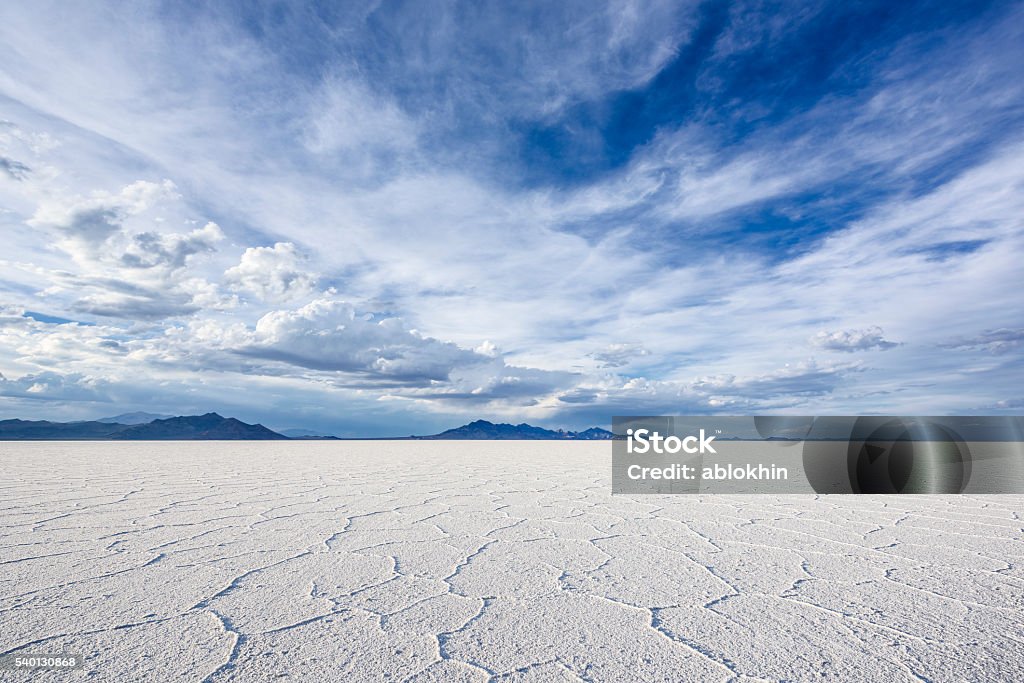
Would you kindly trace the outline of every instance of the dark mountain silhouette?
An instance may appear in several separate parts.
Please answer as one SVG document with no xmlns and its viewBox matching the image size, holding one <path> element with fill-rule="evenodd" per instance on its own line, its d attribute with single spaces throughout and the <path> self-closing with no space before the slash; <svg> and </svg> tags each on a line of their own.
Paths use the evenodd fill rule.
<svg viewBox="0 0 1024 683">
<path fill-rule="evenodd" d="M 114 434 L 112 438 L 120 440 L 283 440 L 289 438 L 269 429 L 260 424 L 252 425 L 242 422 L 234 418 L 225 418 L 216 413 L 211 412 L 200 416 L 184 416 L 158 420 L 143 424 L 128 427 Z"/>
<path fill-rule="evenodd" d="M 433 435 L 414 438 L 433 440 L 601 440 L 613 438 L 611 432 L 598 428 L 591 428 L 581 432 L 545 429 L 524 423 L 517 425 L 502 423 L 497 424 L 484 420 L 477 420 L 468 424 Z"/>
<path fill-rule="evenodd" d="M 575 436 L 569 437 L 578 440 L 606 440 L 614 438 L 615 435 L 611 431 L 596 427 L 592 427 L 580 432 L 569 432 Z"/>
<path fill-rule="evenodd" d="M 278 430 L 279 433 L 291 439 L 304 440 L 339 440 L 336 436 L 322 432 L 298 428 L 289 428 L 287 429 Z"/>
<path fill-rule="evenodd" d="M 273 431 L 260 424 L 249 424 L 211 412 L 204 415 L 161 418 L 133 424 L 106 421 L 110 419 L 74 422 L 32 421 L 13 419 L 0 421 L 0 440 L 241 440 L 336 439 L 336 437 L 306 430 L 290 429 L 284 434 Z M 468 424 L 433 435 L 401 437 L 407 439 L 444 440 L 607 440 L 613 438 L 613 433 L 596 427 L 581 431 L 551 430 L 523 423 L 516 425 L 477 420 Z M 147 414 L 127 413 L 125 419 L 148 417 Z"/>
<path fill-rule="evenodd" d="M 0 421 L 0 440 L 231 440 L 286 440 L 286 437 L 258 424 L 253 425 L 242 422 L 234 418 L 226 418 L 214 413 L 198 416 L 172 417 L 135 425 L 96 421 L 71 422 L 65 423 L 46 421 L 28 421 L 16 419 Z"/>
<path fill-rule="evenodd" d="M 124 429 L 127 425 L 94 421 L 65 423 L 48 421 L 32 421 L 16 419 L 0 420 L 0 440 L 71 440 L 94 439 L 108 439 L 118 431 Z"/>
</svg>

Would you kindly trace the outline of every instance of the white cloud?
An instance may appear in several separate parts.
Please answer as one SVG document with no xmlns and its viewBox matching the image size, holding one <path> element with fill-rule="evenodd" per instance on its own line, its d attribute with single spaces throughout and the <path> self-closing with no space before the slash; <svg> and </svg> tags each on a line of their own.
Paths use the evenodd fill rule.
<svg viewBox="0 0 1024 683">
<path fill-rule="evenodd" d="M 976 336 L 968 338 L 963 338 L 944 345 L 949 348 L 960 349 L 978 349 L 995 354 L 1005 354 L 1024 346 L 1024 329 L 1001 328 L 1003 329 L 986 330 Z"/>
<path fill-rule="evenodd" d="M 640 344 L 630 343 L 613 343 L 601 350 L 590 354 L 590 357 L 598 361 L 602 367 L 609 368 L 622 367 L 628 365 L 635 359 L 651 355 L 649 351 Z"/>
<path fill-rule="evenodd" d="M 121 257 L 121 262 L 130 268 L 145 269 L 159 268 L 173 272 L 185 267 L 189 258 L 198 254 L 208 254 L 216 251 L 216 244 L 224 239 L 224 234 L 215 223 L 209 222 L 204 226 L 185 234 L 163 234 L 152 232 L 145 232 L 132 235 L 131 241 Z"/>
<path fill-rule="evenodd" d="M 753 400 L 776 399 L 780 397 L 794 397 L 830 394 L 845 376 L 862 368 L 860 364 L 832 364 L 822 365 L 812 360 L 798 364 L 785 366 L 772 372 L 757 376 L 739 377 L 730 374 L 702 378 L 693 383 L 694 388 L 711 395 L 719 395 L 729 397 L 741 397 Z"/>
<path fill-rule="evenodd" d="M 402 320 L 395 318 L 376 319 L 366 314 L 359 315 L 351 304 L 324 296 L 294 310 L 277 310 L 264 314 L 251 330 L 246 330 L 239 339 L 236 332 L 221 340 L 221 348 L 252 358 L 275 361 L 314 370 L 357 374 L 367 377 L 419 384 L 446 380 L 455 367 L 487 362 L 491 359 L 450 343 L 427 337 L 405 326 Z"/>
<path fill-rule="evenodd" d="M 233 290 L 254 295 L 262 300 L 276 302 L 308 294 L 318 278 L 307 269 L 307 259 L 300 254 L 294 244 L 289 242 L 277 242 L 271 247 L 251 247 L 246 249 L 241 258 L 240 263 L 225 271 L 225 282 Z"/>
<path fill-rule="evenodd" d="M 101 191 L 93 192 L 89 197 L 75 197 L 66 201 L 51 201 L 40 206 L 33 217 L 26 222 L 37 228 L 49 228 L 56 232 L 59 240 L 58 245 L 74 259 L 84 265 L 107 259 L 107 241 L 124 235 L 123 223 L 129 217 L 142 213 L 161 200 L 179 198 L 172 181 L 166 180 L 161 183 L 138 181 L 126 186 L 116 194 Z"/>
<path fill-rule="evenodd" d="M 44 293 L 50 296 L 73 297 L 68 309 L 94 315 L 132 319 L 155 319 L 195 313 L 205 308 L 213 309 L 231 307 L 232 298 L 211 291 L 212 285 L 189 268 L 196 256 L 213 254 L 225 235 L 216 223 L 208 222 L 203 226 L 184 233 L 167 231 L 165 218 L 152 212 L 159 207 L 177 202 L 182 199 L 172 181 L 158 183 L 137 180 L 114 193 L 96 191 L 89 195 L 44 200 L 27 223 L 41 232 L 55 236 L 55 246 L 70 257 L 78 272 L 62 270 L 44 272 L 52 281 Z"/>
<path fill-rule="evenodd" d="M 865 329 L 856 330 L 826 331 L 819 332 L 812 340 L 815 345 L 827 350 L 847 352 L 864 351 L 875 349 L 880 350 L 885 350 L 898 346 L 898 343 L 885 339 L 883 330 L 876 325 Z"/>
<path fill-rule="evenodd" d="M 340 153 L 349 164 L 361 155 L 378 154 L 385 150 L 409 150 L 414 147 L 418 133 L 417 123 L 389 99 L 373 92 L 364 84 L 355 80 L 335 77 L 326 79 L 308 106 L 310 111 L 305 133 L 307 147 L 316 154 Z"/>
<path fill-rule="evenodd" d="M 0 372 L 0 397 L 27 399 L 45 401 L 100 401 L 109 400 L 104 393 L 105 381 L 79 374 L 64 375 L 53 372 L 42 372 L 33 374 L 27 374 L 15 379 L 8 379 Z"/>
</svg>

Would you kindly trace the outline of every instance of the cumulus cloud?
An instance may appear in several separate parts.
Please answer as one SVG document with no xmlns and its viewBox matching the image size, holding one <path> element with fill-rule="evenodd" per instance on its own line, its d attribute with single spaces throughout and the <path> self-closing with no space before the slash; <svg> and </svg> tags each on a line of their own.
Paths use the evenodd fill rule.
<svg viewBox="0 0 1024 683">
<path fill-rule="evenodd" d="M 184 234 L 163 234 L 151 232 L 145 232 L 132 235 L 130 243 L 121 257 L 122 263 L 129 268 L 148 269 L 158 268 L 174 271 L 184 268 L 189 258 L 198 254 L 211 253 L 216 250 L 216 243 L 224 239 L 224 235 L 217 224 L 210 222 L 203 227 Z"/>
<path fill-rule="evenodd" d="M 878 325 L 863 329 L 855 329 L 836 331 L 821 331 L 811 340 L 815 345 L 827 350 L 852 353 L 857 351 L 878 350 L 886 350 L 897 346 L 900 344 L 885 339 L 883 330 Z"/>
<path fill-rule="evenodd" d="M 48 371 L 32 374 L 26 374 L 16 379 L 8 379 L 0 372 L 0 397 L 38 400 L 43 401 L 101 401 L 108 400 L 103 391 L 104 381 L 78 374 L 64 375 Z"/>
<path fill-rule="evenodd" d="M 243 336 L 244 342 L 236 337 L 230 341 L 234 352 L 250 357 L 278 361 L 315 370 L 342 372 L 415 383 L 447 380 L 452 370 L 457 367 L 490 361 L 491 359 L 453 344 L 422 335 L 397 318 L 377 319 L 370 315 L 359 315 L 352 304 L 322 296 L 299 309 L 271 311 L 260 318 L 253 329 Z"/>
<path fill-rule="evenodd" d="M 58 246 L 81 265 L 94 272 L 119 272 L 125 268 L 165 277 L 184 268 L 190 258 L 198 254 L 211 253 L 225 236 L 218 225 L 212 222 L 186 233 L 134 229 L 126 223 L 130 218 L 145 213 L 162 202 L 181 199 L 172 181 L 166 180 L 160 183 L 137 181 L 126 186 L 117 193 L 95 192 L 87 197 L 75 197 L 65 201 L 48 201 L 42 203 L 28 223 L 37 228 L 53 230 L 58 236 Z M 154 225 L 164 222 L 160 217 L 154 217 Z"/>
<path fill-rule="evenodd" d="M 76 297 L 68 308 L 78 312 L 111 317 L 151 320 L 194 313 L 204 308 L 223 308 L 232 306 L 233 298 L 216 293 L 212 284 L 189 269 L 195 256 L 214 253 L 225 236 L 217 224 L 211 222 L 187 232 L 160 230 L 165 222 L 161 216 L 149 216 L 148 229 L 138 229 L 135 219 L 163 204 L 181 199 L 174 184 L 166 180 L 160 183 L 138 181 L 125 186 L 118 193 L 94 192 L 87 196 L 43 201 L 28 222 L 31 226 L 55 235 L 57 247 L 68 255 L 77 266 L 77 272 L 62 270 L 46 273 L 53 283 L 44 293 L 49 295 L 70 294 Z"/>
<path fill-rule="evenodd" d="M 447 383 L 409 390 L 405 395 L 412 398 L 426 399 L 448 405 L 459 404 L 468 409 L 477 409 L 485 405 L 491 407 L 501 406 L 530 407 L 536 406 L 577 384 L 580 380 L 579 374 L 506 364 L 504 358 L 497 356 L 487 361 L 468 364 L 453 368 Z"/>
<path fill-rule="evenodd" d="M 39 228 L 51 228 L 59 234 L 61 247 L 77 260 L 87 262 L 104 257 L 103 248 L 107 240 L 122 233 L 123 223 L 128 217 L 142 213 L 159 201 L 178 197 L 174 184 L 168 180 L 158 183 L 140 180 L 126 186 L 117 193 L 97 191 L 86 197 L 76 197 L 62 201 L 51 201 L 43 203 L 28 221 L 29 225 Z"/>
<path fill-rule="evenodd" d="M 270 311 L 261 317 L 252 328 L 241 323 L 222 325 L 209 320 L 193 322 L 180 340 L 192 358 L 202 357 L 202 364 L 244 372 L 315 378 L 336 387 L 379 392 L 384 396 L 430 402 L 439 401 L 479 404 L 510 401 L 519 405 L 534 405 L 538 399 L 569 388 L 578 380 L 574 374 L 508 364 L 499 350 L 487 341 L 473 350 L 433 338 L 408 327 L 402 319 L 362 313 L 352 304 L 326 294 L 299 308 Z M 173 347 L 164 351 L 151 346 L 150 361 L 177 353 Z M 244 358 L 247 367 L 234 367 L 230 358 Z"/>
<path fill-rule="evenodd" d="M 235 291 L 254 295 L 262 300 L 276 302 L 310 293 L 317 277 L 305 268 L 306 260 L 298 251 L 294 244 L 289 242 L 277 242 L 271 247 L 251 247 L 245 250 L 239 263 L 225 272 L 225 282 Z"/>
<path fill-rule="evenodd" d="M 0 327 L 4 327 L 10 325 L 20 325 L 30 323 L 30 318 L 26 317 L 26 310 L 21 307 L 0 303 Z"/>
<path fill-rule="evenodd" d="M 17 359 L 17 365 L 66 374 L 74 370 L 99 378 L 108 369 L 121 367 L 132 341 L 127 339 L 126 330 L 116 327 L 86 324 L 25 311 L 14 307 L 0 308 L 0 356 Z M 36 316 L 46 319 L 41 322 Z"/>
<path fill-rule="evenodd" d="M 19 355 L 22 362 L 44 367 L 80 368 L 95 376 L 114 378 L 118 396 L 132 396 L 150 389 L 157 376 L 176 377 L 182 369 L 197 368 L 225 377 L 248 378 L 257 383 L 276 380 L 307 397 L 342 390 L 358 396 L 410 401 L 431 410 L 445 404 L 454 410 L 533 406 L 553 392 L 566 390 L 579 380 L 575 375 L 508 364 L 494 344 L 483 344 L 475 351 L 423 335 L 395 318 L 382 318 L 360 313 L 354 305 L 323 296 L 297 309 L 275 310 L 263 316 L 255 326 L 198 317 L 186 325 L 142 327 L 125 339 L 122 329 L 112 326 L 38 322 L 16 307 L 0 308 L 0 354 Z M 8 385 L 8 396 L 22 396 L 30 385 Z M 96 396 L 82 395 L 80 400 L 99 400 Z"/>
</svg>

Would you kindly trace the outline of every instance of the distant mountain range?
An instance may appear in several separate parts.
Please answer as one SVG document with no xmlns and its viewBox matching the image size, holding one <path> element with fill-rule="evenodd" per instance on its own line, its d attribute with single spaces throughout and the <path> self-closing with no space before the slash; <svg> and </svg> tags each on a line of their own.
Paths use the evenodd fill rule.
<svg viewBox="0 0 1024 683">
<path fill-rule="evenodd" d="M 98 420 L 71 422 L 33 421 L 16 419 L 0 420 L 0 440 L 297 440 L 334 439 L 338 437 L 308 430 L 292 429 L 279 433 L 259 424 L 248 424 L 234 418 L 227 418 L 212 412 L 204 415 L 169 417 L 147 413 L 135 412 Z M 477 420 L 466 425 L 434 435 L 402 437 L 417 440 L 604 440 L 612 438 L 612 433 L 599 427 L 578 432 L 546 429 L 523 423 L 517 425 L 492 423 L 484 420 Z"/>
<path fill-rule="evenodd" d="M 258 424 L 248 424 L 233 418 L 225 418 L 216 413 L 208 413 L 200 416 L 186 416 L 155 420 L 148 423 L 131 426 L 119 432 L 111 438 L 126 440 L 285 440 L 289 438 Z"/>
<path fill-rule="evenodd" d="M 156 419 L 144 423 L 130 424 L 97 420 L 65 423 L 45 421 L 29 421 L 16 419 L 0 421 L 0 440 L 276 440 L 284 440 L 288 438 L 259 424 L 253 425 L 242 422 L 234 418 L 225 418 L 216 413 L 208 413 L 200 416 L 185 416 Z"/>
<path fill-rule="evenodd" d="M 413 438 L 429 440 L 604 440 L 613 438 L 612 432 L 595 427 L 579 432 L 546 429 L 523 423 L 516 425 L 504 423 L 497 424 L 482 420 L 477 420 L 466 425 L 445 431 L 439 434 Z"/>
<path fill-rule="evenodd" d="M 321 439 L 332 440 L 339 439 L 336 436 L 326 433 L 318 431 L 298 428 L 280 429 L 279 433 L 291 439 L 308 440 L 316 440 Z"/>
</svg>

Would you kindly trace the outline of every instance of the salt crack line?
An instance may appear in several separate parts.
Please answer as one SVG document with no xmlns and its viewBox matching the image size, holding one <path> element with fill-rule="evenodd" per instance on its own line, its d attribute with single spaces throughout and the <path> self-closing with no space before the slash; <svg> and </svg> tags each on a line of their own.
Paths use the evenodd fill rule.
<svg viewBox="0 0 1024 683">
<path fill-rule="evenodd" d="M 208 610 L 208 613 L 212 615 L 219 623 L 224 633 L 230 635 L 232 638 L 231 646 L 226 656 L 225 661 L 203 679 L 202 683 L 209 683 L 214 680 L 216 676 L 235 667 L 240 650 L 246 639 L 246 636 L 236 629 L 230 620 L 226 617 L 213 610 Z"/>
</svg>

